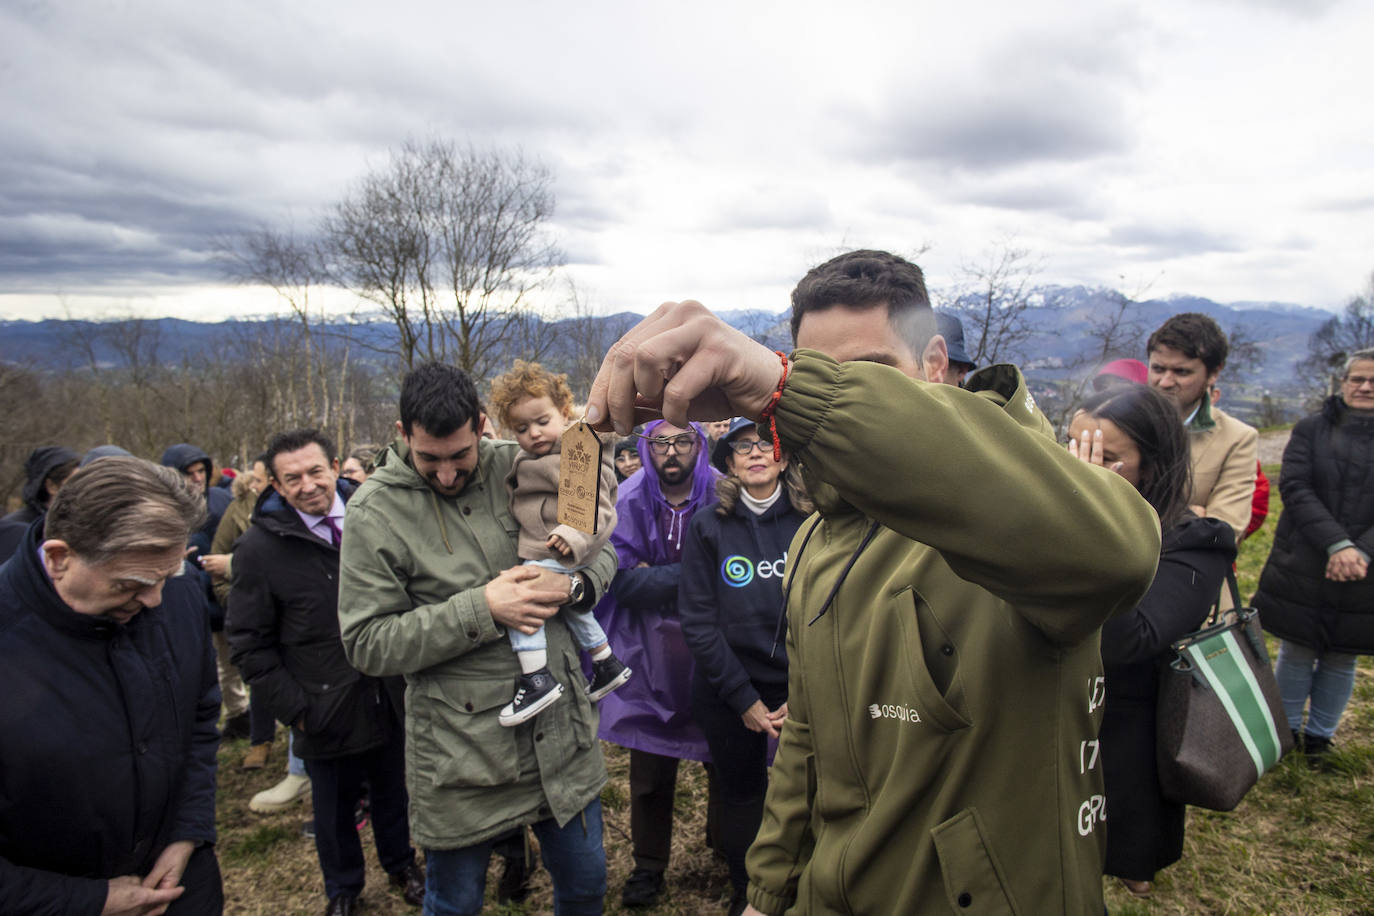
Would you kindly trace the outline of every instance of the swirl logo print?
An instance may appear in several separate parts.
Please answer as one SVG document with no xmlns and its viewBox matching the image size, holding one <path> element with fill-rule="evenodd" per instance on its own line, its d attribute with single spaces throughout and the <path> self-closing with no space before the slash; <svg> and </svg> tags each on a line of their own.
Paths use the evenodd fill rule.
<svg viewBox="0 0 1374 916">
<path fill-rule="evenodd" d="M 732 555 L 725 558 L 721 566 L 721 574 L 725 583 L 732 587 L 744 587 L 753 581 L 755 573 L 752 561 L 746 557 L 739 555 Z"/>
</svg>

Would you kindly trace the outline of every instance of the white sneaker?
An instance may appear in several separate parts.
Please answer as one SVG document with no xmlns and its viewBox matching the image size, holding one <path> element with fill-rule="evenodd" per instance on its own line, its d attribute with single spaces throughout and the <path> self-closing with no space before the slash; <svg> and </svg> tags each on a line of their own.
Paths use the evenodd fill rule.
<svg viewBox="0 0 1374 916">
<path fill-rule="evenodd" d="M 282 781 L 270 788 L 255 794 L 248 805 L 251 811 L 259 813 L 271 813 L 287 809 L 309 793 L 311 785 L 309 776 L 288 774 Z"/>
</svg>

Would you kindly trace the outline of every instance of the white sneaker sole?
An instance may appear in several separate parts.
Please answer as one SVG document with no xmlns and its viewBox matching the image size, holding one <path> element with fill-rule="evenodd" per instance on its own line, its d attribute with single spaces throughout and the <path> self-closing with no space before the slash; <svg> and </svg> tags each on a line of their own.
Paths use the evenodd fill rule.
<svg viewBox="0 0 1374 916">
<path fill-rule="evenodd" d="M 254 813 L 273 813 L 287 810 L 309 796 L 311 792 L 307 789 L 289 800 L 268 800 L 260 801 L 255 798 L 250 800 L 249 808 Z"/>
<path fill-rule="evenodd" d="M 598 701 L 624 684 L 629 680 L 633 672 L 631 668 L 625 667 L 618 677 L 594 691 L 589 689 L 587 695 L 590 700 L 594 702 Z"/>
<path fill-rule="evenodd" d="M 512 703 L 502 709 L 498 717 L 499 724 L 504 727 L 513 727 L 529 720 L 561 697 L 564 689 L 562 684 L 555 683 L 555 688 L 537 701 L 526 706 L 517 712 L 512 709 Z"/>
</svg>

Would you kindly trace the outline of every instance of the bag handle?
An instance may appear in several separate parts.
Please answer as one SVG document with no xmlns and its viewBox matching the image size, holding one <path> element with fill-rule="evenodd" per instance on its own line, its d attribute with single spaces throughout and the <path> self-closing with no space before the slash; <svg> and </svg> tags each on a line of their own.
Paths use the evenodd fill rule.
<svg viewBox="0 0 1374 916">
<path fill-rule="evenodd" d="M 1242 618 L 1245 607 L 1242 602 L 1235 572 L 1233 568 L 1228 568 L 1225 583 L 1232 599 L 1232 607 Z M 1221 594 L 1219 593 L 1213 604 L 1210 612 L 1204 623 L 1205 627 L 1216 626 L 1221 620 Z"/>
</svg>

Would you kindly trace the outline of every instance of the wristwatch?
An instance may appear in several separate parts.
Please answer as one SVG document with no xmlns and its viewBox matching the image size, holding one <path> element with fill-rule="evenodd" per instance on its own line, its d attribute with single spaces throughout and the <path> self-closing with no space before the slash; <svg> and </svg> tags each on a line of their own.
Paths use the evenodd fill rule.
<svg viewBox="0 0 1374 916">
<path fill-rule="evenodd" d="M 570 583 L 569 594 L 569 598 L 565 605 L 569 606 L 576 606 L 581 604 L 585 601 L 587 588 L 584 577 L 581 573 L 574 573 L 569 576 Z"/>
</svg>

